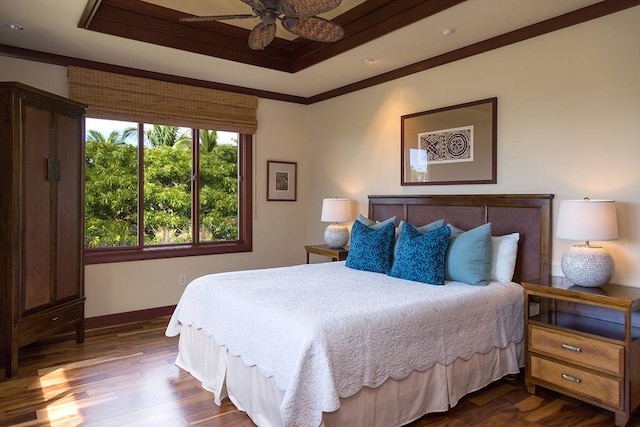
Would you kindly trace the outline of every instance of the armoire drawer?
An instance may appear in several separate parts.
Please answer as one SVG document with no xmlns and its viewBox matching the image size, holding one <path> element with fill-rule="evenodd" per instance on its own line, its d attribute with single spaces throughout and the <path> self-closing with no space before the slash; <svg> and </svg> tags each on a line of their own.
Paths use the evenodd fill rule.
<svg viewBox="0 0 640 427">
<path fill-rule="evenodd" d="M 548 329 L 534 325 L 529 325 L 528 350 L 534 352 L 551 356 L 576 364 L 614 375 L 622 376 L 624 371 L 624 346 L 600 340 L 567 333 L 561 331 Z"/>
<path fill-rule="evenodd" d="M 17 323 L 18 337 L 18 346 L 24 346 L 44 337 L 50 336 L 64 328 L 78 323 L 83 319 L 84 313 L 84 298 L 63 304 L 20 318 Z"/>
</svg>

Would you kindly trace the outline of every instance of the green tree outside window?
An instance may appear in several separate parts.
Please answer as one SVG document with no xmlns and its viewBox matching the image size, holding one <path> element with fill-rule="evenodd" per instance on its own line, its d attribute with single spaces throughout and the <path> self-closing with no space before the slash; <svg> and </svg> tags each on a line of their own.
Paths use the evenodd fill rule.
<svg viewBox="0 0 640 427">
<path fill-rule="evenodd" d="M 120 130 L 104 132 L 91 128 L 94 119 L 88 119 L 86 140 L 85 193 L 86 234 L 84 247 L 97 248 L 138 245 L 138 233 L 142 233 L 143 246 L 186 244 L 196 241 L 203 242 L 230 241 L 238 239 L 238 138 L 219 144 L 216 130 L 196 130 L 153 124 L 143 126 L 143 183 L 138 182 L 139 125 L 121 122 Z M 143 185 L 143 229 L 139 229 L 138 184 Z M 198 164 L 193 169 L 192 136 L 198 134 Z M 193 235 L 194 212 L 198 216 L 197 237 Z M 200 201 L 196 209 L 192 209 L 194 199 Z M 193 194 L 197 184 L 197 199 Z"/>
</svg>

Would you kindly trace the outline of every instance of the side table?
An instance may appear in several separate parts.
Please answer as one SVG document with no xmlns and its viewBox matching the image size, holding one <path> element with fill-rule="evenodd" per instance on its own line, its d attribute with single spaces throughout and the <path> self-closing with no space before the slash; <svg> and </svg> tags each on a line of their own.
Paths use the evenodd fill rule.
<svg viewBox="0 0 640 427">
<path fill-rule="evenodd" d="M 553 278 L 551 284 L 522 283 L 525 294 L 526 365 L 525 380 L 528 391 L 534 395 L 536 386 L 545 387 L 614 412 L 616 426 L 621 427 L 626 425 L 631 415 L 640 405 L 640 289 L 610 284 L 595 288 L 586 288 L 574 285 L 564 278 Z M 536 307 L 535 312 L 529 312 L 532 306 Z"/>
<path fill-rule="evenodd" d="M 305 246 L 306 254 L 306 263 L 309 264 L 309 255 L 314 254 L 328 257 L 332 259 L 332 261 L 341 261 L 346 260 L 348 253 L 348 249 L 344 248 L 331 248 L 325 244 L 319 244 L 315 245 L 309 245 Z"/>
</svg>

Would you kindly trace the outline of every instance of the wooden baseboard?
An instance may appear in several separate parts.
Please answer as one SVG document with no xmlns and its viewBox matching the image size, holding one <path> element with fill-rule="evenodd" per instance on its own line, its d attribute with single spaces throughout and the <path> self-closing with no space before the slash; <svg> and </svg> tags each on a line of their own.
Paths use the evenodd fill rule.
<svg viewBox="0 0 640 427">
<path fill-rule="evenodd" d="M 152 320 L 152 319 L 164 316 L 168 316 L 172 314 L 176 307 L 176 305 L 169 306 L 166 306 L 134 311 L 101 316 L 85 318 L 85 331 L 96 329 L 111 327 L 127 323 Z"/>
</svg>

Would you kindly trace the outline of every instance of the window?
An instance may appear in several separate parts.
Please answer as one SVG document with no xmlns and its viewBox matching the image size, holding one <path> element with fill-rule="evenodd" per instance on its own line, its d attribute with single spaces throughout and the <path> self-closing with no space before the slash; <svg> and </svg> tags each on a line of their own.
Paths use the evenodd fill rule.
<svg viewBox="0 0 640 427">
<path fill-rule="evenodd" d="M 247 251 L 251 251 L 251 136 L 239 133 L 187 128 L 175 126 L 86 118 L 85 164 L 85 260 L 87 264 L 95 263 Z"/>
</svg>

